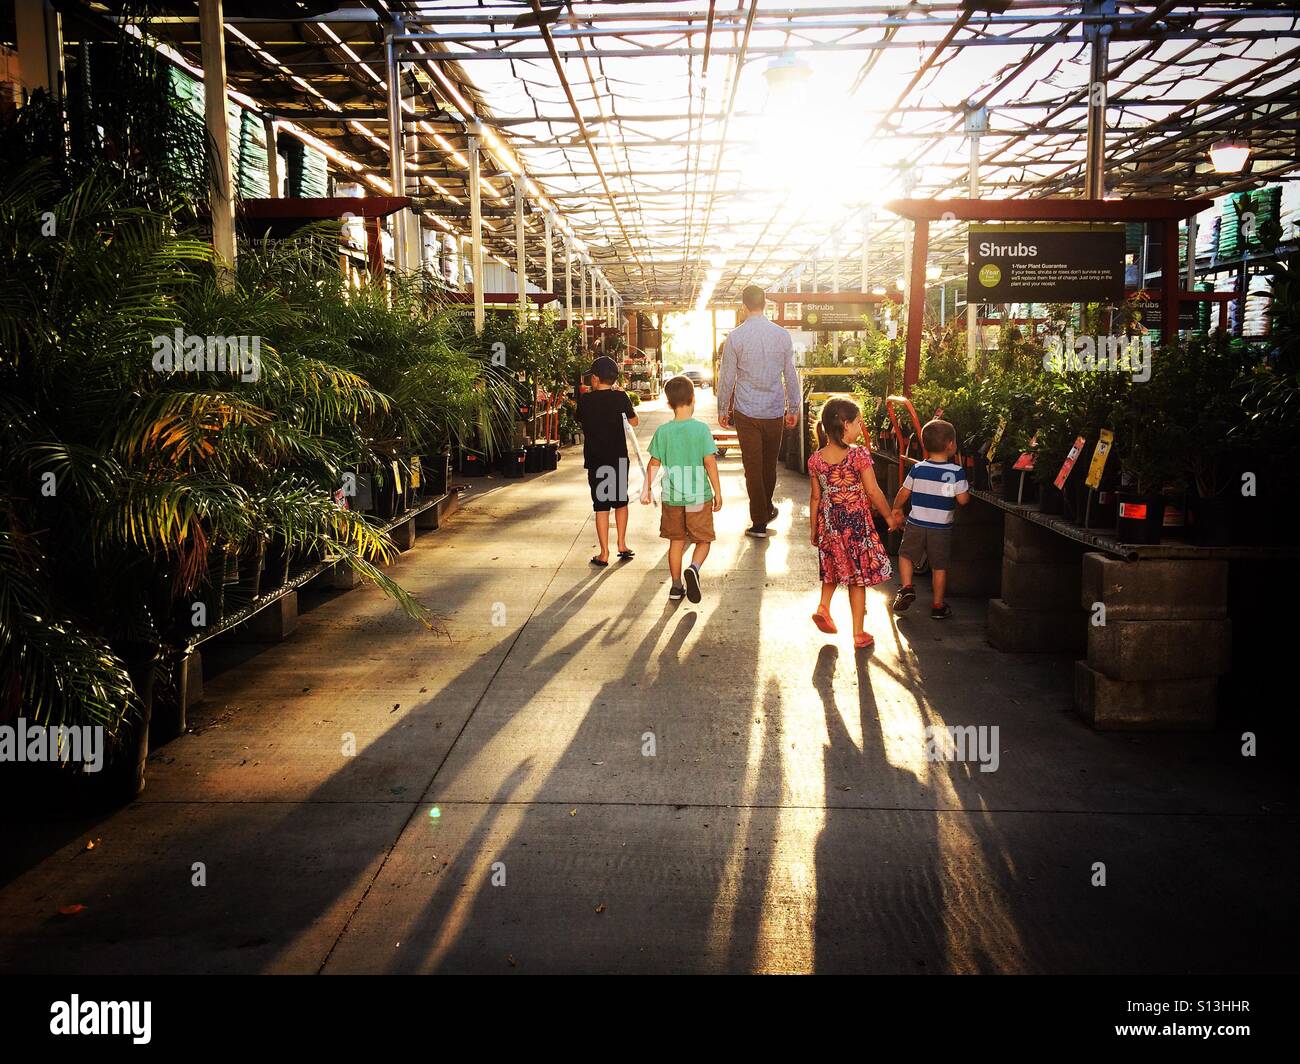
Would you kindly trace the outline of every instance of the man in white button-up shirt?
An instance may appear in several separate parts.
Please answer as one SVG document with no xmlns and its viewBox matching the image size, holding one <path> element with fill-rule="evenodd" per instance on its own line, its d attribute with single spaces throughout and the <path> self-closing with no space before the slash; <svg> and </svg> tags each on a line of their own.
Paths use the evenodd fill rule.
<svg viewBox="0 0 1300 1064">
<path fill-rule="evenodd" d="M 802 396 L 793 358 L 793 346 L 788 332 L 764 316 L 765 292 L 758 285 L 744 288 L 741 298 L 747 313 L 745 321 L 730 332 L 724 345 L 716 392 L 720 425 L 726 429 L 734 423 L 740 448 L 750 506 L 751 524 L 745 534 L 765 539 L 768 523 L 778 515 L 772 501 L 777 479 L 777 461 L 784 428 L 796 427 Z"/>
</svg>

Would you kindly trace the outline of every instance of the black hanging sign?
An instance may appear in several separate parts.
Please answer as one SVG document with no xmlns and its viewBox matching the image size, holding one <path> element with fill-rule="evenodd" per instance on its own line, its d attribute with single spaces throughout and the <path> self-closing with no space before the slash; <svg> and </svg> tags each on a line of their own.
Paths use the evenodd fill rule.
<svg viewBox="0 0 1300 1064">
<path fill-rule="evenodd" d="M 969 228 L 969 256 L 968 279 L 970 298 L 980 303 L 1037 302 L 1115 302 L 1124 298 L 1125 264 L 1125 227 L 1121 224 L 972 224 Z"/>
</svg>

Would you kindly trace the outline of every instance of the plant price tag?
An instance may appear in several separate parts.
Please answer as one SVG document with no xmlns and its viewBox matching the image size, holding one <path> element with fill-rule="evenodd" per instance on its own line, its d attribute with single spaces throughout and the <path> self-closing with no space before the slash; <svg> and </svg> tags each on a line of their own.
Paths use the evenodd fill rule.
<svg viewBox="0 0 1300 1064">
<path fill-rule="evenodd" d="M 998 446 L 1005 430 L 1007 423 L 1005 419 L 1001 419 L 997 429 L 992 439 L 986 452 L 986 460 L 992 462 Z"/>
<path fill-rule="evenodd" d="M 1054 485 L 1058 490 L 1062 490 L 1086 442 L 1084 436 L 1077 436 L 1063 464 L 1054 481 Z"/>
<path fill-rule="evenodd" d="M 1113 431 L 1106 429 L 1101 429 L 1085 482 L 1088 487 L 1099 490 L 1104 469 L 1114 438 Z"/>
</svg>

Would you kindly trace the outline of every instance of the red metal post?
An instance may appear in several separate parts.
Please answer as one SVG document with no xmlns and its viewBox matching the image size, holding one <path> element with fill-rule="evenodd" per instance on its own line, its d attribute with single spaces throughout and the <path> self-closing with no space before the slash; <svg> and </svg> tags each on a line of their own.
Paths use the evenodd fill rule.
<svg viewBox="0 0 1300 1064">
<path fill-rule="evenodd" d="M 926 287 L 925 282 L 928 247 L 928 220 L 922 218 L 915 221 L 910 276 L 905 360 L 903 384 L 903 394 L 910 397 L 911 389 L 919 377 L 922 328 L 925 307 Z"/>
</svg>

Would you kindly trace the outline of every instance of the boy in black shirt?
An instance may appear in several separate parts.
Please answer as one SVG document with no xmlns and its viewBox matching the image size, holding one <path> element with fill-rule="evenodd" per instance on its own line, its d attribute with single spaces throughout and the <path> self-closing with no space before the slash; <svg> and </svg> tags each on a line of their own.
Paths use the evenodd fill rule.
<svg viewBox="0 0 1300 1064">
<path fill-rule="evenodd" d="M 635 555 L 626 545 L 628 513 L 628 455 L 623 419 L 625 415 L 632 426 L 639 424 L 634 408 L 626 392 L 613 388 L 619 373 L 617 362 L 603 355 L 594 361 L 591 368 L 593 390 L 578 397 L 576 416 L 584 432 L 584 464 L 587 468 L 600 552 L 590 560 L 593 566 L 606 567 L 609 560 L 609 512 L 614 511 L 617 533 L 618 556 L 620 560 L 629 560 Z"/>
</svg>

